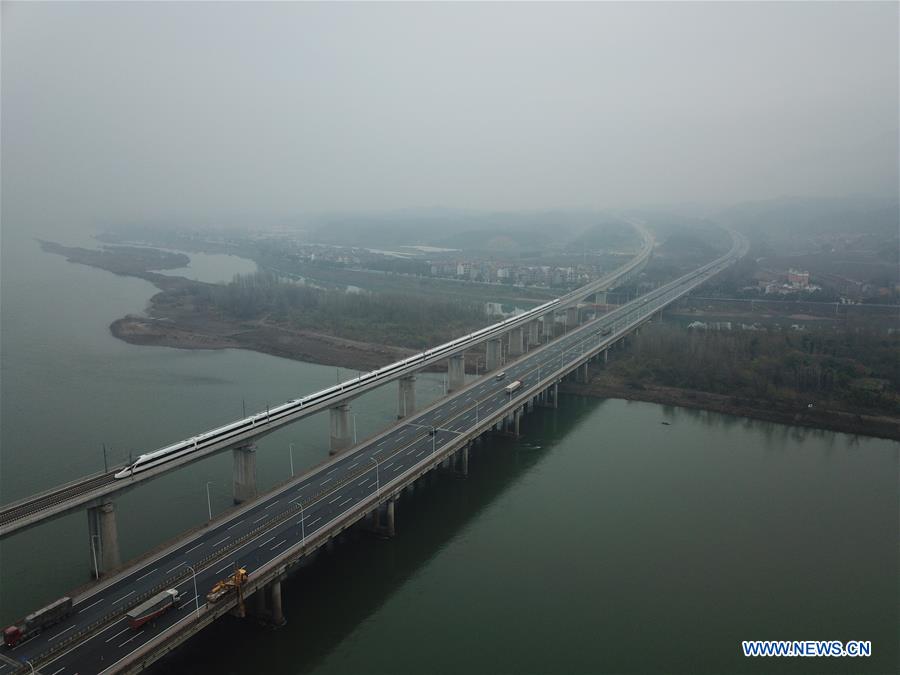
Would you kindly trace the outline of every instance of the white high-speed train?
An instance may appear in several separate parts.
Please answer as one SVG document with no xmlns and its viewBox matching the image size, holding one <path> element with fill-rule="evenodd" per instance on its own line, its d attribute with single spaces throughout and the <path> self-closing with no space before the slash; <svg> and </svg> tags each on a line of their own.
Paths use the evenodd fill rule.
<svg viewBox="0 0 900 675">
<path fill-rule="evenodd" d="M 563 300 L 555 299 L 540 306 L 511 318 L 408 358 L 362 375 L 356 378 L 305 397 L 293 400 L 276 407 L 149 453 L 140 455 L 135 462 L 115 474 L 115 478 L 124 479 L 141 472 L 218 444 L 241 435 L 252 429 L 277 421 L 312 405 L 319 405 L 344 394 L 346 390 L 386 378 L 409 367 L 454 350 L 464 343 L 508 330 L 511 326 L 525 322 L 536 314 L 542 314 Z"/>
</svg>

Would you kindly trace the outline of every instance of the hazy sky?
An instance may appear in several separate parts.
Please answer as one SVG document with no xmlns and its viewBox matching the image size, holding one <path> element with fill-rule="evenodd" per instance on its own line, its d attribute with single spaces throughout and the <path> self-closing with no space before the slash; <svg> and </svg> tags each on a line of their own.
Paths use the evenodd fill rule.
<svg viewBox="0 0 900 675">
<path fill-rule="evenodd" d="M 729 202 L 786 195 L 896 194 L 898 181 L 898 3 L 572 4 L 2 3 L 2 176 L 4 225 L 57 218 L 90 223 L 139 218 L 264 218 L 304 211 L 432 206 L 507 209 L 626 206 L 689 201 Z"/>
</svg>

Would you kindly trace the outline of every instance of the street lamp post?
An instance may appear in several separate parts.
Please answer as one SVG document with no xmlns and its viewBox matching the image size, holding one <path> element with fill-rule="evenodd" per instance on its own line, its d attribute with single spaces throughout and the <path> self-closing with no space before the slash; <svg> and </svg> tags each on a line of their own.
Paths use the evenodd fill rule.
<svg viewBox="0 0 900 675">
<path fill-rule="evenodd" d="M 207 480 L 206 485 L 206 491 L 208 507 L 208 519 L 211 520 L 212 518 L 211 509 L 210 488 L 211 482 Z"/>
<path fill-rule="evenodd" d="M 301 512 L 301 519 L 302 541 L 302 545 L 305 546 L 305 518 L 303 506 L 302 501 L 298 502 Z"/>
<path fill-rule="evenodd" d="M 193 577 L 193 583 L 195 594 L 195 608 L 196 616 L 199 620 L 199 596 L 197 591 L 196 578 L 196 572 L 193 566 L 189 565 L 186 565 L 187 568 L 191 570 Z"/>
<path fill-rule="evenodd" d="M 376 473 L 376 496 L 380 498 L 380 489 L 379 466 L 379 461 L 374 457 L 369 458 L 375 463 Z"/>
<path fill-rule="evenodd" d="M 100 579 L 99 571 L 97 553 L 97 548 L 95 545 L 95 539 L 99 541 L 101 535 L 97 534 L 92 534 L 90 538 L 91 540 L 91 547 L 93 559 L 95 570 L 95 578 Z"/>
</svg>

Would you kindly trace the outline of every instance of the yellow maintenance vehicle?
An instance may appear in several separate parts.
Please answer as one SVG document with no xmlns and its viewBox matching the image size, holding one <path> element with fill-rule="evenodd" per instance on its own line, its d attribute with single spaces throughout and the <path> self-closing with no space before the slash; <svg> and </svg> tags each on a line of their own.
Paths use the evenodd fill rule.
<svg viewBox="0 0 900 675">
<path fill-rule="evenodd" d="M 214 604 L 224 596 L 233 592 L 236 592 L 238 596 L 238 604 L 240 615 L 244 615 L 244 605 L 242 587 L 248 580 L 248 574 L 244 568 L 239 568 L 235 565 L 235 570 L 233 574 L 226 578 L 217 582 L 206 596 L 208 603 Z"/>
</svg>

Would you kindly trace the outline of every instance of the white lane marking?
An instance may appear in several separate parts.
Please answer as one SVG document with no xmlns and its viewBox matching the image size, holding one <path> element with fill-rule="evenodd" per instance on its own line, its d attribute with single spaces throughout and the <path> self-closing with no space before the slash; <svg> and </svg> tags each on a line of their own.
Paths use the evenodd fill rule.
<svg viewBox="0 0 900 675">
<path fill-rule="evenodd" d="M 321 520 L 321 517 L 317 517 L 317 518 L 309 523 L 309 526 L 311 526 L 315 524 L 317 522 Z"/>
<path fill-rule="evenodd" d="M 229 539 L 228 537 L 227 537 L 211 545 L 214 547 L 217 546 L 223 543 Z"/>
<path fill-rule="evenodd" d="M 218 570 L 215 571 L 215 574 L 218 574 L 232 567 L 231 562 Z"/>
<path fill-rule="evenodd" d="M 351 469 L 355 467 L 360 463 L 358 462 L 354 462 L 354 463 L 348 466 L 348 467 L 346 468 Z"/>
<path fill-rule="evenodd" d="M 184 562 L 179 562 L 179 563 L 165 572 L 167 574 L 168 574 L 179 568 L 184 566 Z"/>
<path fill-rule="evenodd" d="M 263 508 L 266 510 L 278 504 L 278 501 L 276 500 L 269 505 Z"/>
<path fill-rule="evenodd" d="M 61 635 L 75 628 L 75 627 L 74 623 L 72 626 L 61 631 L 50 638 L 50 640 L 54 640 Z"/>
<path fill-rule="evenodd" d="M 241 520 L 237 520 L 236 522 L 229 526 L 226 530 L 229 530 L 243 523 L 243 521 Z"/>
<path fill-rule="evenodd" d="M 270 547 L 270 550 L 274 550 L 285 543 L 286 541 L 286 539 L 283 540 Z"/>
<path fill-rule="evenodd" d="M 143 646 L 138 646 L 133 650 L 117 661 L 110 666 L 101 671 L 101 674 L 110 672 L 113 669 L 121 662 L 126 660 L 133 654 L 140 650 Z M 182 622 L 188 620 L 190 617 L 190 615 L 174 623 L 169 629 L 173 628 Z"/>
<path fill-rule="evenodd" d="M 374 482 L 370 483 L 368 487 L 371 488 L 376 486 L 377 485 L 377 481 L 372 481 Z"/>
<path fill-rule="evenodd" d="M 61 673 L 64 669 L 65 671 L 65 666 L 62 667 L 50 674 L 51 675 L 58 675 L 58 673 Z"/>
<path fill-rule="evenodd" d="M 123 600 L 129 596 L 135 593 L 135 591 L 134 590 L 130 591 L 130 592 L 118 599 L 113 601 L 113 605 Z"/>
<path fill-rule="evenodd" d="M 330 475 L 330 474 L 335 472 L 336 471 L 341 467 L 338 465 L 326 472 L 326 475 Z"/>
<path fill-rule="evenodd" d="M 334 477 L 330 477 L 320 482 L 319 485 L 323 485 L 328 482 L 332 480 L 333 480 Z"/>
<path fill-rule="evenodd" d="M 104 600 L 104 598 L 102 598 L 87 606 L 77 612 L 80 614 L 80 613 L 85 611 L 98 604 Z"/>
<path fill-rule="evenodd" d="M 391 470 L 394 471 L 394 472 L 402 470 L 403 467 L 401 465 L 397 465 Z"/>
<path fill-rule="evenodd" d="M 196 605 L 192 605 L 188 603 L 193 603 L 197 595 L 193 595 L 190 599 L 183 600 L 181 605 L 178 609 L 178 611 L 185 609 L 189 609 L 194 610 L 196 607 Z"/>
<path fill-rule="evenodd" d="M 384 445 L 387 441 L 387 439 L 383 440 L 376 445 L 376 447 L 380 447 Z"/>
<path fill-rule="evenodd" d="M 155 572 L 159 569 L 155 568 L 151 570 L 140 576 L 135 579 L 135 581 L 138 581 L 148 576 L 154 572 Z"/>
<path fill-rule="evenodd" d="M 111 637 L 104 641 L 107 643 L 111 642 L 113 640 L 125 632 L 129 630 L 130 627 L 126 626 L 123 630 L 117 633 Z"/>
<path fill-rule="evenodd" d="M 259 544 L 259 547 L 261 547 L 265 545 L 275 539 L 274 535 L 273 537 L 270 538 L 264 541 Z"/>
<path fill-rule="evenodd" d="M 385 464 L 383 468 L 388 468 L 395 463 L 392 461 L 390 462 Z"/>
<path fill-rule="evenodd" d="M 422 450 L 415 456 L 418 457 L 419 457 L 426 452 L 426 450 Z"/>
<path fill-rule="evenodd" d="M 365 484 L 368 480 L 368 478 L 366 478 L 361 481 L 362 482 L 357 483 L 357 486 L 361 486 Z"/>
<path fill-rule="evenodd" d="M 184 552 L 185 554 L 189 553 L 194 550 L 202 546 L 203 546 L 203 542 L 200 543 L 189 549 Z"/>
<path fill-rule="evenodd" d="M 262 517 L 252 522 L 251 524 L 255 524 L 260 522 L 268 517 L 268 515 L 263 515 Z"/>
<path fill-rule="evenodd" d="M 144 632 L 143 629 L 124 642 L 117 646 L 120 648 L 123 647 L 141 635 Z"/>
<path fill-rule="evenodd" d="M 327 503 L 331 504 L 335 502 L 343 496 L 339 495 L 334 498 L 335 499 L 329 500 L 329 502 Z"/>
<path fill-rule="evenodd" d="M 340 504 L 339 507 L 342 507 L 348 503 L 354 501 L 354 499 L 353 497 L 349 497 L 348 499 Z"/>
</svg>

